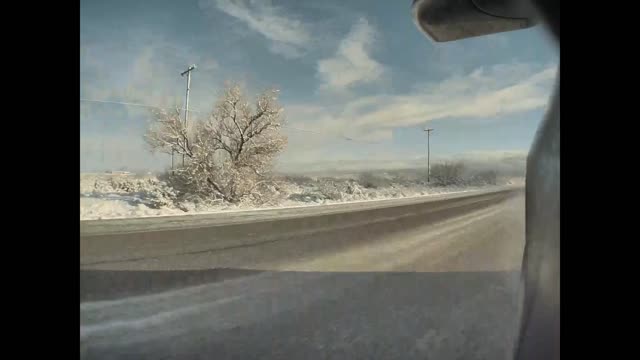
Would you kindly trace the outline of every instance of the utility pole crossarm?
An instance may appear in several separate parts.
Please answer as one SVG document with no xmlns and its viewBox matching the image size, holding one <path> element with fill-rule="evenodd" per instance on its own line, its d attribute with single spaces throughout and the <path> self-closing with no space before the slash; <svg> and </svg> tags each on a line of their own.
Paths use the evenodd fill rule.
<svg viewBox="0 0 640 360">
<path fill-rule="evenodd" d="M 188 69 L 181 73 L 181 76 L 185 76 L 184 75 L 189 73 L 191 71 L 196 69 L 196 65 L 194 64 L 195 65 L 191 65 Z"/>
</svg>

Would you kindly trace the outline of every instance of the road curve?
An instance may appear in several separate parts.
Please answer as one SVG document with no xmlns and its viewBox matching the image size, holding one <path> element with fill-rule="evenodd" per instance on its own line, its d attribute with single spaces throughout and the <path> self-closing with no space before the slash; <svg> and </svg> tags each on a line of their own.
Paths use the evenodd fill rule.
<svg viewBox="0 0 640 360">
<path fill-rule="evenodd" d="M 516 327 L 518 277 L 524 241 L 524 198 L 521 191 L 513 189 L 440 198 L 389 202 L 389 206 L 365 204 L 349 209 L 296 210 L 285 214 L 214 216 L 189 219 L 181 225 L 177 219 L 145 219 L 144 224 L 129 220 L 84 226 L 81 230 L 80 315 L 81 358 L 90 359 L 152 359 L 169 358 L 192 359 L 296 359 L 300 358 L 363 359 L 507 359 Z"/>
</svg>

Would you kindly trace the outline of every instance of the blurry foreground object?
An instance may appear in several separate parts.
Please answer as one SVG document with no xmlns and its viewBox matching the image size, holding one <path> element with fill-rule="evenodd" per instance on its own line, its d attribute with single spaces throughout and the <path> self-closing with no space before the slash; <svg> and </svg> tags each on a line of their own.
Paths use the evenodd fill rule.
<svg viewBox="0 0 640 360">
<path fill-rule="evenodd" d="M 558 73 L 554 94 L 544 120 L 541 124 L 527 160 L 526 186 L 526 242 L 522 268 L 522 301 L 519 338 L 513 355 L 516 360 L 541 359 L 560 359 L 560 82 Z M 546 26 L 559 47 L 560 42 L 559 19 L 559 1 L 530 0 L 415 0 L 413 4 L 413 18 L 420 30 L 437 43 L 502 32 L 529 28 L 539 22 Z"/>
<path fill-rule="evenodd" d="M 528 28 L 537 24 L 535 13 L 528 2 L 523 0 L 415 0 L 413 4 L 413 18 L 417 25 L 428 37 L 437 42 L 444 42 L 485 35 Z"/>
</svg>

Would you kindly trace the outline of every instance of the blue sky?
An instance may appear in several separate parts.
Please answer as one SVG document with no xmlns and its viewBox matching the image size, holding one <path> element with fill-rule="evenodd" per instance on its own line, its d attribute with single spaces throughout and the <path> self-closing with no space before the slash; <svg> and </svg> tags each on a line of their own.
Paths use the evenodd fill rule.
<svg viewBox="0 0 640 360">
<path fill-rule="evenodd" d="M 340 160 L 350 160 L 375 167 L 421 160 L 425 155 L 425 126 L 435 128 L 431 141 L 434 160 L 451 156 L 489 157 L 526 152 L 544 113 L 558 63 L 558 54 L 540 28 L 499 34 L 449 43 L 433 43 L 417 30 L 411 18 L 410 1 L 279 1 L 183 0 L 108 1 L 81 0 L 81 98 L 169 106 L 183 102 L 185 79 L 178 74 L 192 64 L 199 66 L 193 74 L 190 103 L 194 120 L 208 112 L 225 80 L 240 81 L 251 95 L 271 86 L 279 87 L 288 125 L 289 146 L 278 162 L 282 169 L 292 169 Z M 165 156 L 150 154 L 142 139 L 149 117 L 148 110 L 142 107 L 81 102 L 81 171 L 94 171 L 124 167 L 153 170 L 166 167 L 170 160 Z"/>
</svg>

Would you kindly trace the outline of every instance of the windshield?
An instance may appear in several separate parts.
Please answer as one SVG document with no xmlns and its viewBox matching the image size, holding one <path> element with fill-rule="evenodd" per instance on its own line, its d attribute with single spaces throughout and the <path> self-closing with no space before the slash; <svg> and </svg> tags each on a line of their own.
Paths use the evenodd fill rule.
<svg viewBox="0 0 640 360">
<path fill-rule="evenodd" d="M 80 185 L 81 254 L 80 329 L 81 358 L 225 358 L 509 359 L 518 327 L 520 272 L 524 242 L 524 190 L 527 153 L 547 107 L 560 58 L 541 27 L 443 43 L 430 42 L 412 21 L 409 1 L 251 1 L 215 0 L 183 1 L 153 0 L 145 2 L 81 0 Z"/>
</svg>

